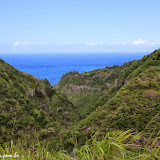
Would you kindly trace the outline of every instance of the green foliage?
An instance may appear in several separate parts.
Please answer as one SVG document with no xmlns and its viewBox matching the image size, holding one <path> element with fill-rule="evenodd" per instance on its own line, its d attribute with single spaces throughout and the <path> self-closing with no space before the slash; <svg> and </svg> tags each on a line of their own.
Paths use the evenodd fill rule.
<svg viewBox="0 0 160 160">
<path fill-rule="evenodd" d="M 23 146 L 20 150 L 16 149 L 22 155 L 21 159 L 101 159 L 159 159 L 160 153 L 159 148 L 159 136 L 154 140 L 160 129 L 160 123 L 159 119 L 160 109 L 160 49 L 144 57 L 140 60 L 136 61 L 131 61 L 120 66 L 114 65 L 114 66 L 83 73 L 81 74 L 75 71 L 64 74 L 59 83 L 54 87 L 51 86 L 47 79 L 42 80 L 23 72 L 21 72 L 0 59 L 0 132 L 2 145 L 0 153 L 11 153 L 18 145 Z M 145 146 L 135 139 L 142 139 L 149 135 L 149 137 Z M 14 147 L 6 143 L 12 139 L 17 142 Z M 133 134 L 129 131 L 116 131 L 119 130 L 128 130 L 130 128 L 138 134 Z M 147 132 L 147 135 L 139 136 L 141 131 Z M 26 143 L 23 145 L 18 140 L 24 139 Z M 40 141 L 35 138 L 39 137 Z M 112 130 L 111 133 L 107 131 Z"/>
<path fill-rule="evenodd" d="M 55 92 L 55 90 L 50 86 L 46 86 L 46 88 L 45 88 L 47 96 L 51 98 L 52 96 Z"/>
<path fill-rule="evenodd" d="M 112 160 L 116 159 L 123 160 L 130 160 L 128 159 L 137 160 L 147 160 L 160 159 L 160 150 L 159 145 L 157 141 L 160 137 L 158 136 L 154 138 L 153 139 L 151 134 L 148 138 L 144 138 L 144 135 L 140 133 L 141 134 L 134 134 L 130 130 L 126 131 L 117 131 L 107 132 L 103 138 L 99 139 L 98 136 L 98 132 L 91 137 L 91 139 L 86 141 L 85 145 L 80 146 L 76 146 L 76 141 L 71 142 L 75 146 L 72 152 L 68 152 L 62 149 L 63 150 L 56 151 L 53 149 L 49 151 L 48 148 L 48 144 L 44 142 L 40 142 L 38 139 L 30 137 L 32 140 L 29 144 L 26 140 L 22 140 L 18 139 L 16 142 L 12 141 L 10 143 L 6 143 L 1 146 L 0 147 L 0 154 L 1 156 L 8 155 L 12 155 L 12 156 L 16 155 L 19 157 L 15 159 L 36 160 L 36 159 L 43 160 L 52 160 L 50 159 L 59 160 L 92 160 L 96 159 L 105 160 Z M 146 140 L 146 143 L 144 144 L 143 140 Z"/>
<path fill-rule="evenodd" d="M 59 128 L 65 128 L 64 123 L 69 122 L 73 124 L 78 118 L 78 114 L 76 111 L 76 107 L 63 95 L 54 89 L 50 84 L 47 79 L 43 80 L 37 78 L 33 76 L 23 72 L 19 71 L 2 60 L 0 59 L 0 101 L 0 134 L 7 135 L 5 141 L 11 139 L 15 139 L 19 137 L 24 137 L 24 135 L 39 133 L 45 133 L 40 135 L 47 137 L 47 134 L 42 130 L 46 130 L 48 133 L 50 137 L 51 129 L 56 131 Z M 57 114 L 57 109 L 61 107 L 63 112 Z M 68 119 L 63 115 L 68 111 Z"/>
<path fill-rule="evenodd" d="M 141 131 L 145 129 L 150 131 L 155 127 L 150 127 L 153 125 L 158 129 L 154 129 L 155 133 L 158 133 L 159 129 L 159 121 L 157 116 L 160 110 L 160 69 L 160 50 L 154 52 L 149 55 L 145 56 L 140 60 L 136 61 L 131 61 L 120 66 L 107 67 L 104 69 L 100 69 L 85 73 L 74 76 L 70 74 L 64 75 L 60 81 L 56 86 L 61 92 L 66 93 L 70 100 L 75 104 L 82 115 L 81 118 L 82 120 L 75 126 L 79 130 L 83 129 L 83 131 L 88 130 L 91 132 L 100 128 L 105 128 L 124 129 L 128 129 L 132 128 L 136 131 Z M 87 90 L 85 87 L 83 89 L 82 85 L 87 86 L 94 89 Z M 101 90 L 93 90 L 99 87 Z M 81 89 L 77 90 L 78 86 Z M 74 91 L 73 85 L 76 89 Z"/>
</svg>

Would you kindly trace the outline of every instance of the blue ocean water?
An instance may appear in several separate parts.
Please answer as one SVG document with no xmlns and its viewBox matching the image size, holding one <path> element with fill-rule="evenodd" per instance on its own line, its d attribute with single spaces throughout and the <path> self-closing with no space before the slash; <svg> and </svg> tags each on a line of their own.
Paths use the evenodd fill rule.
<svg viewBox="0 0 160 160">
<path fill-rule="evenodd" d="M 100 68 L 105 68 L 106 66 L 119 65 L 132 60 L 137 60 L 142 58 L 143 56 L 149 54 L 147 53 L 95 53 L 71 53 L 66 54 L 68 53 L 62 54 L 63 53 L 59 54 L 0 54 L 0 58 L 2 58 L 2 59 L 16 68 L 20 70 L 33 75 L 39 78 L 43 79 L 47 78 L 52 85 L 55 85 L 66 72 L 73 71 L 75 70 L 80 72 L 80 73 Z"/>
</svg>

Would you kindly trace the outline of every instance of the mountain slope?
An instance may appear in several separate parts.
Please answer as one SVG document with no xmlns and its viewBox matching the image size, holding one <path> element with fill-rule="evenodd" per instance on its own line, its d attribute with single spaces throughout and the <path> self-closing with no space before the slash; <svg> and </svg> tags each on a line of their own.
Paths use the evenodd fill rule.
<svg viewBox="0 0 160 160">
<path fill-rule="evenodd" d="M 119 81 L 118 80 L 120 73 L 124 71 L 127 67 L 131 65 L 131 61 L 121 66 L 114 65 L 113 67 L 107 67 L 103 69 L 99 69 L 89 72 L 87 72 L 80 74 L 77 72 L 70 72 L 63 75 L 61 79 L 57 85 L 55 86 L 61 93 L 66 94 L 69 99 L 77 106 L 78 110 L 83 116 L 90 113 L 91 112 L 99 106 L 104 104 L 104 101 L 106 101 L 115 95 L 116 91 L 119 90 L 119 89 L 121 85 Z"/>
<path fill-rule="evenodd" d="M 80 128 L 84 128 L 86 129 L 89 127 L 96 128 L 103 127 L 107 128 L 124 129 L 128 129 L 132 128 L 136 129 L 140 131 L 144 130 L 147 125 L 152 119 L 152 118 L 160 112 L 160 67 L 158 66 L 154 67 L 152 66 L 147 69 L 140 74 L 135 78 L 131 80 L 121 88 L 115 96 L 104 105 L 97 108 L 97 110 L 92 113 L 86 118 L 80 122 Z"/>
<path fill-rule="evenodd" d="M 75 125 L 72 132 L 77 131 L 76 137 L 78 137 L 79 143 L 85 142 L 85 139 L 90 137 L 90 135 L 98 131 L 100 135 L 104 135 L 106 132 L 106 130 L 122 130 L 131 129 L 135 131 L 145 131 L 148 133 L 158 133 L 160 129 L 160 121 L 159 117 L 160 113 L 160 50 L 157 50 L 150 54 L 151 55 L 144 56 L 141 60 L 137 61 L 128 62 L 121 66 L 117 66 L 118 70 L 117 76 L 112 81 L 112 86 L 108 89 L 106 88 L 102 94 L 95 103 L 94 109 L 79 122 Z M 78 76 L 75 77 L 71 76 L 70 80 L 66 80 L 66 87 L 74 80 L 74 84 L 78 85 L 79 81 Z M 63 89 L 62 83 L 65 77 L 62 77 L 61 81 L 62 82 L 58 83 L 60 90 Z M 94 86 L 99 85 L 99 82 L 95 82 Z M 82 85 L 84 80 L 84 79 L 80 81 Z M 96 74 L 98 70 L 94 70 L 95 74 Z M 101 72 L 106 69 L 103 69 L 98 72 Z M 92 94 L 93 94 L 98 91 L 93 91 Z M 69 134 L 65 136 L 69 138 Z M 114 69 L 110 67 L 111 71 Z M 105 81 L 108 81 L 107 77 Z M 86 78 L 85 81 L 89 79 Z M 72 100 L 72 97 L 69 98 Z M 91 72 L 87 73 L 90 74 Z"/>
<path fill-rule="evenodd" d="M 58 133 L 60 129 L 65 128 L 72 126 L 74 122 L 78 120 L 78 115 L 76 107 L 62 94 L 52 87 L 49 83 L 47 79 L 43 80 L 35 77 L 26 73 L 19 71 L 10 65 L 5 62 L 1 59 L 0 60 L 0 119 L 0 135 L 6 135 L 6 137 L 17 137 L 22 136 L 26 133 L 33 134 L 38 131 L 42 138 L 48 135 L 54 135 Z"/>
<path fill-rule="evenodd" d="M 135 60 L 131 61 L 120 66 L 115 65 L 112 67 L 107 67 L 103 69 L 99 69 L 89 72 L 87 72 L 80 74 L 77 72 L 70 72 L 63 75 L 61 79 L 57 85 L 55 86 L 61 93 L 66 94 L 66 95 L 77 107 L 83 118 L 84 116 L 88 114 L 88 115 L 99 106 L 101 106 L 105 104 L 108 100 L 115 96 L 115 95 L 120 88 L 130 80 L 136 77 L 137 76 L 144 70 L 150 66 L 154 66 L 159 65 L 159 57 L 156 57 L 160 54 L 156 54 L 160 51 L 156 51 L 151 54 L 143 57 L 142 59 L 137 61 Z"/>
<path fill-rule="evenodd" d="M 142 131 L 158 133 L 160 129 L 160 121 L 159 117 L 160 113 L 160 49 L 148 55 L 137 61 L 132 61 L 120 66 L 107 67 L 104 69 L 100 69 L 80 74 L 77 72 L 71 72 L 64 75 L 61 80 L 56 86 L 59 90 L 59 91 L 51 86 L 47 80 L 42 80 L 28 74 L 19 71 L 2 60 L 0 60 L 0 135 L 4 135 L 8 138 L 17 137 L 23 137 L 32 134 L 38 134 L 41 139 L 45 139 L 49 137 L 49 148 L 57 147 L 58 149 L 63 148 L 67 149 L 70 151 L 78 144 L 84 144 L 97 130 L 99 136 L 104 135 L 107 130 L 124 130 L 131 129 L 137 132 Z M 66 93 L 66 94 L 72 102 L 71 102 L 61 93 Z M 79 112 L 81 113 L 81 117 L 79 118 Z M 76 107 L 73 103 L 77 105 Z"/>
</svg>

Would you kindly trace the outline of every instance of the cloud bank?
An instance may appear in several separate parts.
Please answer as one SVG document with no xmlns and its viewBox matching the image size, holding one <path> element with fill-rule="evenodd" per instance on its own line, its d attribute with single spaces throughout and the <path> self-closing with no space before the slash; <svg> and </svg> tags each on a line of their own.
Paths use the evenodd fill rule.
<svg viewBox="0 0 160 160">
<path fill-rule="evenodd" d="M 125 42 L 117 43 L 113 44 L 115 43 L 104 43 L 90 42 L 84 44 L 87 46 L 93 47 L 98 46 L 116 46 L 114 45 L 118 46 L 116 45 L 123 46 L 156 46 L 160 45 L 160 42 L 156 42 L 140 39 L 136 39 L 138 40 L 134 40 L 130 42 Z"/>
<path fill-rule="evenodd" d="M 160 42 L 156 42 L 148 41 L 140 39 L 136 40 L 130 43 L 133 45 L 137 45 L 135 46 L 140 45 L 145 45 L 149 46 L 160 45 Z"/>
<path fill-rule="evenodd" d="M 17 46 L 27 46 L 32 44 L 29 42 L 24 42 L 26 41 L 22 42 L 18 41 L 14 43 L 11 45 L 16 47 Z"/>
<path fill-rule="evenodd" d="M 89 42 L 85 44 L 88 46 L 96 46 L 100 44 L 93 42 Z"/>
</svg>

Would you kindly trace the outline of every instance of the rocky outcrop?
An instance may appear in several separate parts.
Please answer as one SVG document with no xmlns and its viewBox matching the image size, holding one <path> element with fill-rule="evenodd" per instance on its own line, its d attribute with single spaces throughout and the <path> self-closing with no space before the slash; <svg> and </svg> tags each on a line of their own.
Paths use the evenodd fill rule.
<svg viewBox="0 0 160 160">
<path fill-rule="evenodd" d="M 119 79 L 121 80 L 116 79 L 115 82 L 115 87 L 121 86 L 123 84 L 123 80 Z"/>
<path fill-rule="evenodd" d="M 106 74 L 102 73 L 99 73 L 95 75 L 94 74 L 93 79 L 96 77 L 104 77 L 105 79 L 109 79 L 107 78 L 111 77 L 112 73 L 104 73 Z"/>
<path fill-rule="evenodd" d="M 111 84 L 110 83 L 106 83 L 106 86 L 111 87 Z"/>
<path fill-rule="evenodd" d="M 70 90 L 76 91 L 83 90 L 87 90 L 98 91 L 102 89 L 100 88 L 92 88 L 88 86 L 82 85 L 77 85 L 69 84 L 69 87 L 72 89 Z"/>
<path fill-rule="evenodd" d="M 44 95 L 46 92 L 45 88 L 41 88 L 41 91 Z"/>
<path fill-rule="evenodd" d="M 33 89 L 29 91 L 28 94 L 29 97 L 33 97 L 35 94 L 35 89 Z"/>
<path fill-rule="evenodd" d="M 78 71 L 74 71 L 72 72 L 67 73 L 63 76 L 66 78 L 71 79 L 72 77 L 73 76 L 78 77 L 79 76 L 79 72 Z"/>
</svg>

